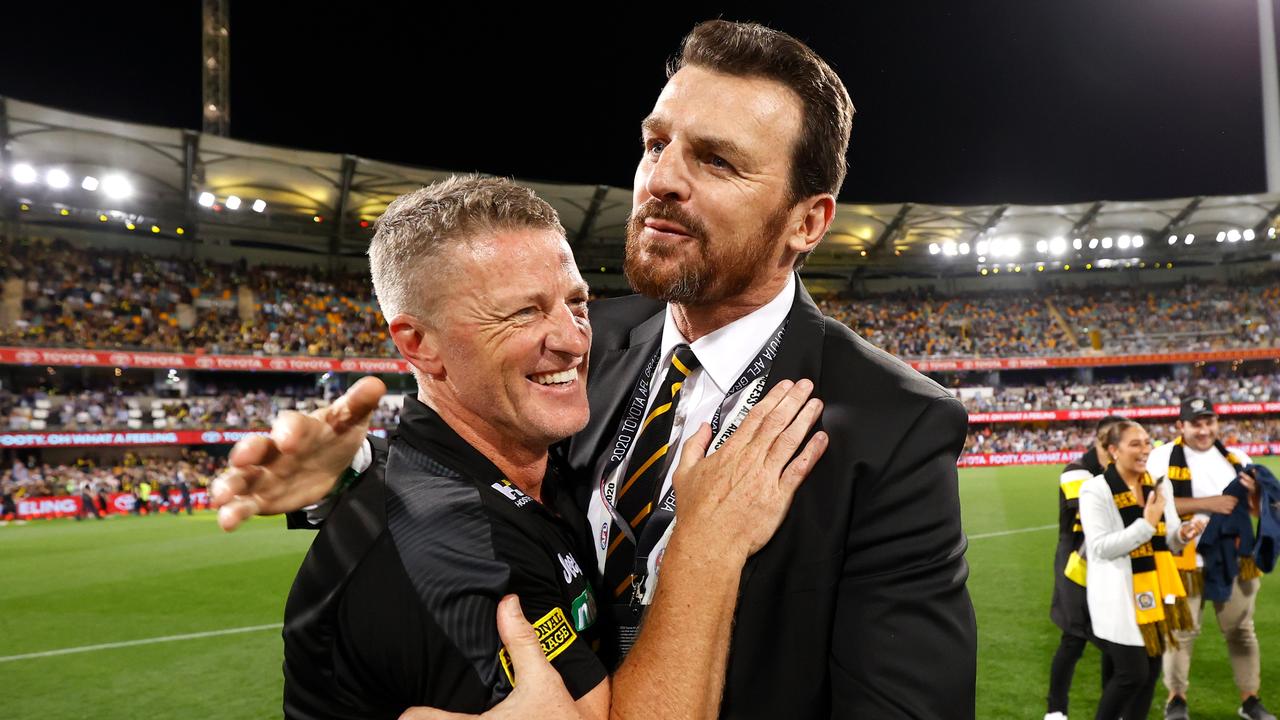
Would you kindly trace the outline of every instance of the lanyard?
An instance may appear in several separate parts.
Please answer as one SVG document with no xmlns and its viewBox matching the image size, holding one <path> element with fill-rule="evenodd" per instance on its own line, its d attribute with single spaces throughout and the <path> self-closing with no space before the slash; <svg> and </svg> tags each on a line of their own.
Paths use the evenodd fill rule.
<svg viewBox="0 0 1280 720">
<path fill-rule="evenodd" d="M 656 351 L 647 363 L 618 428 L 598 489 L 602 503 L 608 509 L 614 524 L 636 546 L 632 606 L 637 609 L 648 572 L 648 559 L 674 520 L 676 501 L 673 484 L 662 494 L 663 482 L 657 483 L 654 490 L 653 509 L 638 539 L 613 505 L 619 479 L 613 475 L 625 458 L 636 435 L 647 404 L 660 351 Z M 712 420 L 713 441 L 707 453 L 716 451 L 734 434 L 751 408 L 761 400 L 768 375 L 788 325 L 785 318 L 730 388 Z M 721 428 L 721 418 L 727 408 L 732 408 L 729 423 Z M 666 458 L 668 464 L 673 453 Z"/>
</svg>

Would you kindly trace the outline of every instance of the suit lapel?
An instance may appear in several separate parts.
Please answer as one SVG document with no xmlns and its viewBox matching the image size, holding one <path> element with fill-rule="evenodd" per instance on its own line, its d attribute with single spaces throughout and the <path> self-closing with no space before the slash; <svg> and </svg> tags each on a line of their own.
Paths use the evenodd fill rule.
<svg viewBox="0 0 1280 720">
<path fill-rule="evenodd" d="M 633 391 L 646 362 L 659 345 L 665 316 L 665 311 L 656 314 L 631 330 L 626 347 L 616 348 L 593 346 L 587 387 L 591 421 L 587 427 L 572 439 L 568 458 L 576 476 L 586 478 L 588 490 L 599 478 L 594 476 L 600 459 L 606 454 L 629 395 Z"/>
<path fill-rule="evenodd" d="M 813 397 L 822 398 L 822 389 L 820 384 L 826 320 L 797 276 L 795 297 L 788 319 L 787 330 L 766 382 L 766 392 L 785 379 L 791 380 L 810 379 L 814 384 Z M 749 558 L 744 568 L 740 585 L 739 596 L 744 597 L 748 591 L 751 579 L 760 561 L 761 553 L 757 553 Z M 814 430 L 821 428 L 821 420 Z"/>
</svg>

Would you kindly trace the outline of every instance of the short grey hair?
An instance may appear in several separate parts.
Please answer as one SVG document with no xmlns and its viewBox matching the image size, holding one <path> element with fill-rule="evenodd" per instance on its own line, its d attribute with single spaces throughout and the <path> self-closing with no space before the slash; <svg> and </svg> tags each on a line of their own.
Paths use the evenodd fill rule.
<svg viewBox="0 0 1280 720">
<path fill-rule="evenodd" d="M 388 319 L 405 312 L 429 323 L 432 303 L 427 299 L 427 289 L 444 284 L 425 281 L 424 273 L 444 258 L 445 253 L 482 235 L 529 228 L 565 233 L 555 209 L 531 190 L 505 178 L 455 175 L 396 198 L 376 222 L 376 230 L 368 251 L 371 275 L 375 293 L 384 318 Z"/>
</svg>

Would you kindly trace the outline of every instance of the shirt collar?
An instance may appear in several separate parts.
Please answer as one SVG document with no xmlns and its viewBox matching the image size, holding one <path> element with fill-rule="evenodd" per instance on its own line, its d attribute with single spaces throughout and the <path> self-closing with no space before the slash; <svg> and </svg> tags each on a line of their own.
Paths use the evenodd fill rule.
<svg viewBox="0 0 1280 720">
<path fill-rule="evenodd" d="M 419 451 L 457 473 L 465 479 L 485 486 L 504 480 L 504 475 L 495 464 L 461 437 L 434 409 L 412 396 L 406 394 L 396 435 Z M 559 475 L 553 458 L 549 458 L 541 490 L 542 504 L 532 502 L 529 506 L 556 507 L 556 514 L 565 515 L 565 507 L 558 507 L 564 494 L 558 492 Z"/>
<path fill-rule="evenodd" d="M 414 397 L 406 395 L 396 433 L 415 448 L 465 477 L 488 482 L 502 478 L 502 473 L 490 460 L 459 436 L 435 410 Z"/>
<path fill-rule="evenodd" d="M 794 302 L 796 275 L 791 273 L 783 289 L 772 300 L 748 314 L 690 344 L 707 375 L 722 393 L 726 393 L 754 358 L 769 337 L 787 317 Z M 662 358 L 668 357 L 677 344 L 689 343 L 676 326 L 670 305 L 665 309 L 665 319 L 661 345 Z"/>
</svg>

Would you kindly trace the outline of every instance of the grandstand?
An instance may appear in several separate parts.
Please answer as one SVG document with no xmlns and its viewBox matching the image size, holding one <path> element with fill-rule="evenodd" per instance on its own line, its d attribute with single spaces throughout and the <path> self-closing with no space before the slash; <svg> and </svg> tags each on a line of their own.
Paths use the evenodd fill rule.
<svg viewBox="0 0 1280 720">
<path fill-rule="evenodd" d="M 4 281 L 0 304 L 0 443 L 7 465 L 71 462 L 87 452 L 214 447 L 215 454 L 246 432 L 264 429 L 280 409 L 313 409 L 361 374 L 381 373 L 394 390 L 376 425 L 395 426 L 397 393 L 412 391 L 371 294 L 363 253 L 379 213 L 394 196 L 449 174 L 350 156 L 258 145 L 200 133 L 100 119 L 0 97 L 0 244 Z M 800 273 L 826 312 L 952 389 L 970 409 L 972 431 L 963 464 L 1059 462 L 1089 444 L 1088 421 L 1114 410 L 1167 425 L 1182 394 L 1195 390 L 1221 401 L 1228 431 L 1254 454 L 1279 454 L 1280 380 L 1280 194 L 1043 206 L 839 205 L 832 231 Z M 598 295 L 627 292 L 620 268 L 629 189 L 531 182 L 559 211 L 582 271 Z M 1169 436 L 1168 426 L 1156 424 L 1155 436 Z"/>
</svg>

